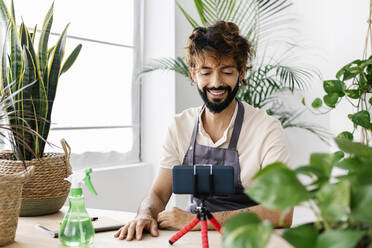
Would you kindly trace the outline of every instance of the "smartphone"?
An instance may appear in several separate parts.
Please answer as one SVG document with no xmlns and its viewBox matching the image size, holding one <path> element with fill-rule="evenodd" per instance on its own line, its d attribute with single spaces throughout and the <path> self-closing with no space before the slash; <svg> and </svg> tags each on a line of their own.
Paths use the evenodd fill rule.
<svg viewBox="0 0 372 248">
<path fill-rule="evenodd" d="M 234 182 L 234 169 L 232 166 L 222 165 L 197 165 L 193 166 L 187 165 L 181 165 L 177 166 L 174 166 L 172 170 L 172 183 L 173 181 L 172 187 L 173 193 L 178 194 L 183 194 L 206 195 L 212 194 L 215 195 L 222 195 L 231 194 L 235 193 Z"/>
</svg>

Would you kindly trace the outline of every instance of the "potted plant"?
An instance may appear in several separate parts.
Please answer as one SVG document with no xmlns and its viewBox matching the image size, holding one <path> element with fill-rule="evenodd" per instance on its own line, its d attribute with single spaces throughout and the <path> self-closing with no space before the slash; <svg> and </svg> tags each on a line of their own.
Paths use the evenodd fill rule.
<svg viewBox="0 0 372 248">
<path fill-rule="evenodd" d="M 315 223 L 306 224 L 285 230 L 281 236 L 295 247 L 308 248 L 337 247 L 372 247 L 372 213 L 370 209 L 372 205 L 372 147 L 359 143 L 355 143 L 347 139 L 337 138 L 336 142 L 341 151 L 330 154 L 312 154 L 308 165 L 293 170 L 279 162 L 269 165 L 255 175 L 252 187 L 247 190 L 248 195 L 267 208 L 286 211 L 300 204 L 312 210 L 317 218 Z M 223 230 L 224 247 L 232 247 L 236 248 L 243 247 L 265 247 L 272 232 L 272 224 L 266 221 L 262 223 L 254 213 L 246 213 L 232 218 L 224 225 Z M 336 167 L 345 170 L 345 174 L 340 176 L 332 176 L 332 170 Z M 309 183 L 305 184 L 298 179 L 299 174 L 310 178 Z"/>
<path fill-rule="evenodd" d="M 0 158 L 7 161 L 0 166 L 0 170 L 11 170 L 18 171 L 23 170 L 23 160 L 27 166 L 34 165 L 35 171 L 33 176 L 23 189 L 22 197 L 21 216 L 46 214 L 58 211 L 65 201 L 69 191 L 70 184 L 63 179 L 71 173 L 67 148 L 64 153 L 43 153 L 50 128 L 52 111 L 59 77 L 71 67 L 81 50 L 81 45 L 77 46 L 62 64 L 65 48 L 67 25 L 54 46 L 48 47 L 48 42 L 53 20 L 53 3 L 45 17 L 36 50 L 35 38 L 37 31 L 37 26 L 31 33 L 23 22 L 19 25 L 19 33 L 17 28 L 12 0 L 10 14 L 3 0 L 0 0 L 0 10 L 1 18 L 8 24 L 7 37 L 9 37 L 10 49 L 4 47 L 2 56 L 1 69 L 1 80 L 2 88 L 8 90 L 10 95 L 23 87 L 27 87 L 19 94 L 13 96 L 11 104 L 4 107 L 10 127 L 16 132 L 22 134 L 22 138 L 11 136 L 12 153 L 1 153 Z M 25 132 L 23 127 L 28 127 L 35 132 Z M 9 87 L 8 87 L 9 82 L 16 82 Z"/>
<path fill-rule="evenodd" d="M 345 131 L 339 134 L 339 136 L 353 140 L 354 133 L 359 129 L 361 130 L 362 138 L 362 143 L 369 144 L 372 138 L 371 135 L 372 127 L 370 114 L 372 103 L 372 55 L 369 58 L 360 60 L 360 59 L 352 61 L 344 66 L 337 72 L 335 80 L 327 80 L 323 82 L 323 87 L 326 93 L 322 100 L 321 98 L 316 98 L 312 103 L 312 107 L 320 113 L 326 113 L 333 109 L 343 100 L 347 100 L 352 106 L 355 112 L 347 115 L 348 118 L 353 122 L 354 129 L 351 131 Z M 323 101 L 326 106 L 324 108 L 329 108 L 325 111 L 321 111 L 321 107 L 324 106 Z"/>
</svg>

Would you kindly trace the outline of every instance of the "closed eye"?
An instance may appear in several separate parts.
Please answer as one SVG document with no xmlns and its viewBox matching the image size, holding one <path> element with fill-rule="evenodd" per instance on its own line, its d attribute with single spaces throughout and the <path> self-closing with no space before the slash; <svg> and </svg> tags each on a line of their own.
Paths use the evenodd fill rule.
<svg viewBox="0 0 372 248">
<path fill-rule="evenodd" d="M 209 72 L 204 72 L 200 73 L 202 76 L 206 76 L 212 74 Z"/>
</svg>

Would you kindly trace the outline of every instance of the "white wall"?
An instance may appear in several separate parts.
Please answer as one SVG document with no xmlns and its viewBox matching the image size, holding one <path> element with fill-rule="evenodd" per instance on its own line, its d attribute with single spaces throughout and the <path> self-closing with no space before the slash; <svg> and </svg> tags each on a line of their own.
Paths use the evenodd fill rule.
<svg viewBox="0 0 372 248">
<path fill-rule="evenodd" d="M 159 166 L 161 147 L 168 125 L 175 112 L 175 74 L 172 72 L 157 72 L 148 74 L 143 78 L 142 91 L 142 119 L 141 123 L 142 127 L 141 134 L 142 139 L 141 144 L 142 148 L 142 152 L 141 156 L 143 161 L 151 165 L 153 176 L 155 174 Z M 145 20 L 144 41 L 144 56 L 143 60 L 145 65 L 155 58 L 175 57 L 175 4 L 173 0 L 159 0 L 155 1 L 149 0 L 145 0 L 145 12 L 144 16 Z"/>
<path fill-rule="evenodd" d="M 87 207 L 92 208 L 115 210 L 136 212 L 140 203 L 148 190 L 153 176 L 150 165 L 145 163 L 139 163 L 141 164 L 119 166 L 96 169 L 91 176 L 91 179 L 98 194 L 97 196 L 93 195 L 90 191 L 85 188 L 84 193 Z"/>
</svg>

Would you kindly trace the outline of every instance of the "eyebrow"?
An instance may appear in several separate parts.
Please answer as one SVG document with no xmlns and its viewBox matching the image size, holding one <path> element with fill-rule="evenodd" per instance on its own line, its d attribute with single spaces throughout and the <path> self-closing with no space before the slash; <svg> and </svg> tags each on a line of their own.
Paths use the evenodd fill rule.
<svg viewBox="0 0 372 248">
<path fill-rule="evenodd" d="M 221 69 L 238 68 L 237 67 L 232 65 L 229 65 L 221 67 Z M 199 69 L 212 69 L 212 68 L 207 66 L 203 66 Z"/>
</svg>

